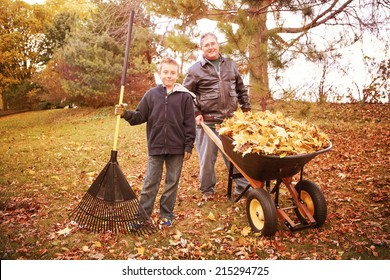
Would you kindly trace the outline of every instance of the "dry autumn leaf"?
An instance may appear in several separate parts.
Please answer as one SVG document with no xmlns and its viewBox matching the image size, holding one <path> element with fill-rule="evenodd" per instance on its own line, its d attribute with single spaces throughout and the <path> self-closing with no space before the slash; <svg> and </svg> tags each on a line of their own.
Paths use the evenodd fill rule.
<svg viewBox="0 0 390 280">
<path fill-rule="evenodd" d="M 181 238 L 182 234 L 179 230 L 176 230 L 175 234 L 173 236 L 175 240 L 177 240 Z"/>
<path fill-rule="evenodd" d="M 241 234 L 242 236 L 246 236 L 251 232 L 251 228 L 248 226 L 246 227 L 245 227 L 241 230 Z"/>
<path fill-rule="evenodd" d="M 285 117 L 281 112 L 273 113 L 269 111 L 252 113 L 251 111 L 245 114 L 241 111 L 236 111 L 231 119 L 225 119 L 217 128 L 219 135 L 225 135 L 233 139 L 234 151 L 244 154 L 253 153 L 268 155 L 276 155 L 283 157 L 290 155 L 305 154 L 310 153 L 324 149 L 330 146 L 330 141 L 327 135 L 319 130 L 317 126 L 308 124 L 305 122 L 299 122 L 291 118 Z"/>
<path fill-rule="evenodd" d="M 88 246 L 84 245 L 83 247 L 82 245 L 82 251 L 86 252 L 90 252 L 90 250 Z"/>
<path fill-rule="evenodd" d="M 71 233 L 71 229 L 67 227 L 61 230 L 57 231 L 57 234 L 66 236 L 69 235 L 70 231 Z"/>
<path fill-rule="evenodd" d="M 145 250 L 144 247 L 138 247 L 137 249 L 136 247 L 137 253 L 137 254 L 141 256 L 144 255 Z"/>
<path fill-rule="evenodd" d="M 87 256 L 91 259 L 98 260 L 103 260 L 104 258 L 104 254 L 100 253 L 96 253 L 97 252 L 93 253 L 91 253 Z"/>
<path fill-rule="evenodd" d="M 211 211 L 207 217 L 209 220 L 216 221 L 216 219 L 213 213 Z"/>
</svg>

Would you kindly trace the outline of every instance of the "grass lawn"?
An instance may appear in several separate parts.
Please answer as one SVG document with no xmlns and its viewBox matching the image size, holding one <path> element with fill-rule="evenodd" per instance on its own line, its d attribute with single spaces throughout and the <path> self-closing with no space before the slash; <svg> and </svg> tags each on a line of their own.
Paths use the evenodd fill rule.
<svg viewBox="0 0 390 280">
<path fill-rule="evenodd" d="M 226 198 L 227 172 L 220 156 L 217 162 L 217 195 L 214 201 L 199 205 L 201 198 L 198 179 L 199 169 L 196 148 L 190 160 L 184 164 L 175 211 L 177 217 L 173 227 L 145 236 L 86 232 L 70 221 L 68 215 L 77 205 L 94 180 L 109 160 L 112 147 L 116 119 L 111 108 L 93 109 L 89 108 L 61 109 L 21 113 L 0 118 L 0 258 L 9 260 L 96 259 L 116 260 L 139 259 L 238 259 L 270 259 L 289 260 L 294 259 L 309 260 L 324 259 L 328 260 L 349 259 L 389 260 L 390 256 L 389 243 L 389 202 L 390 178 L 389 174 L 390 110 L 388 105 L 336 104 L 317 104 L 294 102 L 276 102 L 268 107 L 273 111 L 278 110 L 293 118 L 317 124 L 332 139 L 333 147 L 331 152 L 318 156 L 305 166 L 304 177 L 317 183 L 321 188 L 327 201 L 328 215 L 324 225 L 320 228 L 291 232 L 280 222 L 276 236 L 264 237 L 251 231 L 248 223 L 245 199 L 233 204 Z M 131 127 L 122 119 L 118 147 L 118 162 L 133 190 L 139 195 L 145 175 L 147 156 L 145 125 Z M 153 219 L 158 219 L 158 196 Z M 280 198 L 289 199 L 285 191 Z"/>
</svg>

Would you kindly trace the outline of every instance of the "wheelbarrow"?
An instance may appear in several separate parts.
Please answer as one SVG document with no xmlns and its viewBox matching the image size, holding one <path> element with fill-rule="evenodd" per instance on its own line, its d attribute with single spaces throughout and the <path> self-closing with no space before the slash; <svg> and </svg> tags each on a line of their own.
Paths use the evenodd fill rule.
<svg viewBox="0 0 390 280">
<path fill-rule="evenodd" d="M 229 174 L 227 193 L 228 199 L 235 203 L 240 200 L 245 194 L 246 198 L 246 211 L 248 220 L 251 228 L 254 232 L 258 232 L 265 236 L 273 236 L 277 230 L 279 217 L 284 225 L 291 231 L 301 230 L 307 228 L 317 228 L 322 226 L 325 222 L 327 215 L 327 207 L 325 198 L 320 188 L 313 182 L 309 180 L 303 180 L 303 170 L 305 165 L 311 160 L 318 155 L 327 152 L 332 148 L 332 144 L 325 149 L 311 153 L 281 157 L 269 155 L 247 154 L 243 157 L 242 154 L 233 150 L 234 146 L 231 138 L 224 135 L 217 136 L 206 124 L 202 123 L 202 127 L 207 134 L 230 161 Z M 244 177 L 249 183 L 245 189 L 239 196 L 234 199 L 232 197 L 232 185 L 233 179 Z M 285 186 L 292 198 L 287 201 L 281 201 L 280 196 L 282 184 Z M 293 176 L 299 173 L 299 181 L 293 185 Z M 271 187 L 271 181 L 276 183 Z M 238 172 L 234 173 L 234 166 Z M 292 213 L 295 218 L 291 218 Z"/>
</svg>

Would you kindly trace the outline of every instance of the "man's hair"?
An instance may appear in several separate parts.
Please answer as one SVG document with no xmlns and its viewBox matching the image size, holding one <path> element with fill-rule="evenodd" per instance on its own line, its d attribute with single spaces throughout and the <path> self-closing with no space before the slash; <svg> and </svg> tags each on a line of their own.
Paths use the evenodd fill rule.
<svg viewBox="0 0 390 280">
<path fill-rule="evenodd" d="M 217 37 L 214 33 L 210 32 L 209 32 L 202 34 L 200 38 L 200 47 L 202 47 L 204 39 L 207 37 L 211 36 L 211 37 L 215 38 L 216 42 L 218 42 L 218 38 Z"/>
<path fill-rule="evenodd" d="M 161 72 L 162 66 L 163 64 L 167 64 L 176 65 L 178 69 L 178 73 L 180 67 L 176 60 L 171 57 L 164 57 L 159 64 L 158 68 L 158 72 Z"/>
</svg>

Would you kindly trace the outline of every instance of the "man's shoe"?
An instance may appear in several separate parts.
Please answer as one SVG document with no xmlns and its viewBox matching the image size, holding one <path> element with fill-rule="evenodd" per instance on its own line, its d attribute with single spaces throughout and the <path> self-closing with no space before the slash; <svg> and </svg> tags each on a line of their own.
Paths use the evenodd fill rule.
<svg viewBox="0 0 390 280">
<path fill-rule="evenodd" d="M 204 194 L 203 192 L 202 199 L 204 201 L 209 201 L 213 199 L 214 197 L 214 193 L 212 192 L 205 192 Z"/>
</svg>

